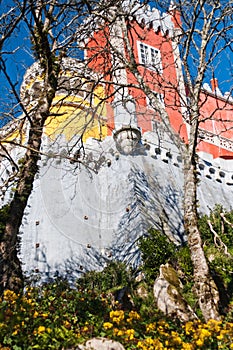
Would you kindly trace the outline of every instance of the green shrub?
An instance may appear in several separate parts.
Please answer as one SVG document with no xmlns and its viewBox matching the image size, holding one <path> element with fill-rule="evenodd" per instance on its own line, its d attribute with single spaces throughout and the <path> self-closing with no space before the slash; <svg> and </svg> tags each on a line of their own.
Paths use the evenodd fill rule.
<svg viewBox="0 0 233 350">
<path fill-rule="evenodd" d="M 196 312 L 199 313 L 199 310 L 195 308 L 197 308 L 197 300 L 193 292 L 193 269 L 189 249 L 187 245 L 180 246 L 178 247 L 172 242 L 162 233 L 157 230 L 151 229 L 146 237 L 141 238 L 139 246 L 141 250 L 142 256 L 142 269 L 146 276 L 146 280 L 150 286 L 152 285 L 159 274 L 159 269 L 161 265 L 168 262 L 174 267 L 177 272 L 179 277 L 181 280 L 183 285 L 182 294 L 185 299 Z"/>
<path fill-rule="evenodd" d="M 200 216 L 198 224 L 201 234 L 204 250 L 210 269 L 212 275 L 219 289 L 222 302 L 222 307 L 226 309 L 227 303 L 233 299 L 233 211 L 227 212 L 218 204 L 209 215 Z M 187 245 L 177 247 L 162 233 L 157 230 L 151 229 L 146 237 L 141 238 L 139 245 L 143 261 L 142 268 L 145 273 L 148 283 L 152 284 L 159 273 L 159 266 L 167 262 L 171 263 L 178 273 L 183 285 L 183 295 L 190 305 L 195 308 L 197 301 L 193 293 L 193 268 L 189 249 Z"/>
<path fill-rule="evenodd" d="M 227 212 L 221 205 L 217 205 L 210 214 L 209 216 L 205 215 L 199 219 L 199 227 L 201 232 L 205 254 L 209 262 L 209 266 L 219 288 L 224 306 L 226 306 L 226 303 L 233 299 L 233 211 Z"/>
<path fill-rule="evenodd" d="M 142 254 L 142 271 L 146 275 L 146 281 L 136 282 L 134 278 L 134 271 L 121 262 L 110 262 L 102 272 L 89 272 L 77 281 L 76 288 L 72 288 L 66 281 L 59 279 L 51 283 L 33 287 L 29 284 L 22 295 L 17 295 L 11 291 L 5 291 L 3 296 L 0 300 L 0 350 L 47 349 L 57 350 L 74 347 L 88 339 L 98 336 L 102 336 L 117 340 L 123 344 L 126 350 L 137 349 L 147 350 L 152 349 L 180 349 L 184 350 L 209 349 L 233 349 L 233 303 L 229 302 L 226 316 L 220 321 L 210 320 L 207 324 L 199 321 L 187 323 L 183 325 L 165 317 L 157 310 L 153 297 L 151 285 L 158 274 L 160 265 L 168 261 L 175 267 L 184 286 L 183 291 L 184 298 L 195 308 L 196 300 L 192 293 L 193 279 L 193 270 L 189 250 L 187 246 L 176 247 L 166 236 L 155 230 L 150 230 L 147 236 L 142 238 L 139 243 Z M 233 219 L 233 212 L 227 213 L 219 206 L 208 216 L 200 217 L 199 226 L 202 234 L 204 250 L 209 262 L 212 273 L 221 280 L 226 293 L 232 300 L 233 280 L 233 265 L 231 256 L 226 253 L 224 246 L 215 242 L 207 220 L 212 222 L 213 229 L 227 248 L 227 252 L 231 254 L 233 250 L 233 229 L 231 223 Z M 129 292 L 133 298 L 131 308 L 123 310 L 119 302 L 109 297 L 127 285 Z M 145 297 L 136 297 L 135 293 L 140 282 L 146 287 L 147 280 L 150 290 Z M 224 212 L 225 222 L 221 215 Z"/>
<path fill-rule="evenodd" d="M 95 292 L 104 293 L 113 291 L 118 290 L 129 285 L 132 280 L 132 271 L 129 266 L 128 268 L 125 263 L 118 261 L 113 261 L 108 263 L 106 267 L 100 272 L 92 271 L 85 273 L 82 277 L 77 280 L 77 287 L 81 290 L 95 290 Z"/>
<path fill-rule="evenodd" d="M 159 272 L 160 265 L 165 263 L 173 258 L 176 248 L 175 244 L 170 241 L 166 236 L 159 231 L 155 229 L 150 229 L 147 236 L 143 236 L 139 241 L 139 248 L 141 252 L 142 262 L 142 267 L 144 274 L 145 272 L 146 279 L 148 283 L 153 283 Z"/>
<path fill-rule="evenodd" d="M 10 291 L 5 291 L 0 303 L 0 350 L 23 350 L 42 349 L 63 350 L 73 348 L 91 338 L 101 336 L 116 340 L 123 344 L 126 350 L 137 349 L 145 350 L 166 349 L 188 350 L 205 349 L 233 349 L 233 332 L 232 313 L 227 318 L 220 321 L 211 320 L 207 323 L 196 321 L 180 324 L 165 317 L 155 309 L 153 313 L 148 313 L 146 307 L 142 313 L 136 307 L 129 311 L 122 310 L 117 303 L 113 304 L 103 297 L 96 294 L 92 291 L 80 291 L 71 288 L 61 280 L 57 280 L 56 282 L 38 287 L 27 287 L 23 295 L 18 295 Z"/>
<path fill-rule="evenodd" d="M 17 295 L 11 291 L 5 291 L 0 304 L 0 344 L 11 347 L 9 349 L 60 349 L 75 345 L 84 339 L 87 332 L 93 336 L 99 334 L 101 325 L 106 313 L 109 310 L 107 301 L 101 295 L 97 294 L 93 291 L 80 292 L 76 289 L 71 288 L 66 281 L 58 280 L 53 283 L 43 285 L 39 287 L 27 287 L 23 296 Z"/>
</svg>

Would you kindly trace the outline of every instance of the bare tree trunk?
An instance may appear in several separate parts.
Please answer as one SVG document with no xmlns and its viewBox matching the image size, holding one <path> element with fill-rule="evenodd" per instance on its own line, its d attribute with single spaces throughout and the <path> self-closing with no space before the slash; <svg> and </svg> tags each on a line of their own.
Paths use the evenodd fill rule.
<svg viewBox="0 0 233 350">
<path fill-rule="evenodd" d="M 40 0 L 35 4 L 30 0 L 30 8 L 34 24 L 26 19 L 26 22 L 31 33 L 34 47 L 34 52 L 38 60 L 42 72 L 40 77 L 43 77 L 40 94 L 35 101 L 36 105 L 26 114 L 30 123 L 30 129 L 27 144 L 27 149 L 22 162 L 14 195 L 10 205 L 5 226 L 5 230 L 0 240 L 0 292 L 6 289 L 14 290 L 17 293 L 23 286 L 23 276 L 21 263 L 17 255 L 19 246 L 19 230 L 28 200 L 33 188 L 34 179 L 38 169 L 38 161 L 43 132 L 43 128 L 46 120 L 50 113 L 52 102 L 56 92 L 61 59 L 63 57 L 57 58 L 54 48 L 56 41 L 53 37 L 51 29 L 51 21 L 53 21 L 54 1 L 51 2 L 48 10 Z"/>
<path fill-rule="evenodd" d="M 50 105 L 50 101 L 47 101 L 47 96 L 42 107 L 37 112 L 34 118 L 30 129 L 26 152 L 22 162 L 18 183 L 12 200 L 9 207 L 8 218 L 6 222 L 5 231 L 0 243 L 0 260 L 1 264 L 0 273 L 0 291 L 7 289 L 18 291 L 23 287 L 23 276 L 21 264 L 19 259 L 17 256 L 19 245 L 19 230 L 22 220 L 25 208 L 29 197 L 32 191 L 34 179 L 38 169 L 38 164 L 39 154 L 44 123 L 49 113 Z M 52 102 L 51 96 L 49 98 Z"/>
<path fill-rule="evenodd" d="M 190 114 L 189 137 L 189 144 L 185 146 L 181 139 L 171 127 L 168 114 L 156 99 L 142 76 L 135 70 L 133 72 L 140 86 L 150 100 L 152 105 L 159 114 L 162 121 L 171 138 L 180 150 L 183 157 L 184 165 L 184 216 L 185 228 L 188 238 L 188 243 L 191 255 L 191 258 L 194 270 L 194 286 L 195 290 L 201 310 L 206 321 L 210 319 L 220 319 L 218 308 L 219 298 L 219 293 L 214 281 L 211 276 L 202 245 L 201 235 L 198 226 L 197 203 L 197 195 L 196 193 L 197 187 L 196 166 L 195 153 L 197 141 L 199 121 L 199 97 L 201 86 L 203 71 L 200 67 L 199 74 L 199 82 L 196 86 L 193 94 L 188 106 Z M 124 20 L 121 24 L 127 50 L 134 66 L 136 63 L 128 37 L 127 29 Z M 189 73 L 188 67 L 187 72 Z"/>
<path fill-rule="evenodd" d="M 196 162 L 194 158 L 191 162 L 187 154 L 184 160 L 184 218 L 185 228 L 188 238 L 188 243 L 194 270 L 194 286 L 195 292 L 198 298 L 199 305 L 205 320 L 214 319 L 218 320 L 220 318 L 218 309 L 219 297 L 219 293 L 216 285 L 210 274 L 209 268 L 207 262 L 202 245 L 201 235 L 198 226 L 198 224 L 196 186 L 197 181 L 196 174 Z"/>
</svg>

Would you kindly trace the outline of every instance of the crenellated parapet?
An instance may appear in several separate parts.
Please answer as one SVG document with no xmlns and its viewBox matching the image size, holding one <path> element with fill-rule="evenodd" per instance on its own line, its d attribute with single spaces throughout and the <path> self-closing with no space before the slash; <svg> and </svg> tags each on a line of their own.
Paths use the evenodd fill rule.
<svg viewBox="0 0 233 350">
<path fill-rule="evenodd" d="M 132 19 L 134 19 L 141 25 L 150 29 L 152 29 L 152 27 L 155 32 L 160 31 L 161 31 L 164 36 L 168 34 L 172 36 L 174 29 L 174 24 L 172 20 L 172 16 L 168 13 L 162 13 L 156 8 L 151 8 L 150 5 L 143 5 L 138 2 L 134 3 L 134 4 L 131 8 Z M 124 5 L 125 9 L 129 9 L 130 7 L 130 1 L 124 1 Z"/>
<path fill-rule="evenodd" d="M 122 16 L 127 18 L 132 21 L 134 20 L 141 26 L 150 29 L 154 28 L 152 29 L 156 32 L 161 32 L 163 36 L 170 35 L 168 36 L 173 36 L 177 21 L 173 19 L 176 11 L 172 6 L 167 13 L 163 13 L 156 8 L 153 8 L 149 5 L 142 4 L 137 0 L 125 0 L 122 4 L 122 10 L 123 8 Z M 111 7 L 107 6 L 106 9 L 103 5 L 103 11 L 98 13 L 98 16 L 94 15 L 88 17 L 81 26 L 85 26 L 86 30 L 84 36 L 79 37 L 79 42 L 84 42 L 89 39 L 92 34 L 102 28 L 107 24 L 108 20 L 117 19 L 115 18 L 121 19 L 121 11 L 118 7 L 114 6 Z"/>
</svg>

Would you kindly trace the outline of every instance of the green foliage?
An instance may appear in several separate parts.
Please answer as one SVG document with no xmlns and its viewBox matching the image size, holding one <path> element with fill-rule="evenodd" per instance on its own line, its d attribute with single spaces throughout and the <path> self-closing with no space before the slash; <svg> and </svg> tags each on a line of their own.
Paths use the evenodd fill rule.
<svg viewBox="0 0 233 350">
<path fill-rule="evenodd" d="M 141 238 L 139 246 L 141 250 L 142 254 L 142 259 L 143 263 L 142 268 L 145 274 L 147 283 L 150 285 L 152 285 L 159 274 L 160 265 L 169 262 L 175 269 L 178 273 L 178 275 L 182 282 L 183 286 L 182 294 L 191 307 L 195 309 L 197 305 L 197 301 L 195 296 L 193 292 L 193 269 L 189 249 L 187 245 L 177 247 L 174 243 L 173 243 L 162 233 L 157 230 L 151 229 L 146 237 Z M 199 311 L 195 310 L 197 312 Z"/>
<path fill-rule="evenodd" d="M 232 312 L 222 321 L 211 320 L 205 324 L 199 321 L 189 322 L 182 325 L 165 317 L 154 308 L 153 312 L 147 306 L 152 301 L 150 297 L 144 301 L 140 309 L 135 306 L 133 310 L 122 310 L 118 303 L 108 299 L 91 290 L 82 290 L 71 288 L 67 282 L 62 280 L 58 280 L 53 283 L 35 287 L 27 287 L 23 295 L 16 295 L 13 291 L 6 290 L 0 301 L 0 349 L 9 350 L 39 349 L 44 350 L 50 349 L 54 350 L 75 348 L 80 344 L 91 338 L 101 336 L 116 340 L 123 344 L 126 350 L 137 349 L 147 350 L 162 349 L 194 350 L 199 349 L 233 349 L 233 333 Z"/>
<path fill-rule="evenodd" d="M 142 267 L 143 271 L 145 274 L 148 282 L 150 281 L 153 283 L 155 279 L 158 275 L 160 266 L 168 262 L 179 272 L 181 277 L 187 279 L 192 278 L 193 274 L 193 269 L 189 249 L 187 245 L 181 246 L 177 246 L 172 242 L 162 233 L 157 230 L 151 229 L 146 237 L 142 237 L 139 242 L 139 247 L 141 251 L 143 264 Z"/>
<path fill-rule="evenodd" d="M 199 219 L 199 226 L 202 236 L 204 250 L 208 260 L 210 268 L 222 295 L 223 295 L 222 300 L 225 308 L 228 301 L 233 300 L 233 211 L 227 212 L 221 205 L 217 205 L 210 214 L 209 216 L 205 215 Z"/>
<path fill-rule="evenodd" d="M 183 274 L 189 279 L 192 278 L 193 274 L 193 268 L 190 253 L 189 248 L 186 243 L 186 245 L 180 246 L 175 253 L 174 258 L 174 259 L 178 265 L 178 268 L 182 270 Z"/>
<path fill-rule="evenodd" d="M 217 205 L 211 212 L 209 216 L 205 215 L 199 218 L 199 226 L 202 236 L 203 244 L 208 246 L 213 244 L 213 232 L 211 232 L 210 227 L 208 223 L 208 219 L 211 222 L 213 229 L 220 237 L 224 244 L 228 245 L 229 251 L 233 253 L 233 211 L 226 212 L 221 205 Z M 223 218 L 224 215 L 225 221 Z"/>
<path fill-rule="evenodd" d="M 158 231 L 154 229 L 150 229 L 147 236 L 143 237 L 139 240 L 139 250 L 140 248 L 143 264 L 143 271 L 146 276 L 147 282 L 154 281 L 157 276 L 159 272 L 160 265 L 165 263 L 170 260 L 173 256 L 176 249 L 175 245 L 163 234 Z"/>
<path fill-rule="evenodd" d="M 52 283 L 34 287 L 27 286 L 23 295 L 18 295 L 10 291 L 5 291 L 0 303 L 0 349 L 10 350 L 33 349 L 66 349 L 74 347 L 88 339 L 100 336 L 109 337 L 122 343 L 126 349 L 187 349 L 192 350 L 201 348 L 210 349 L 233 349 L 233 303 L 229 302 L 226 316 L 220 321 L 211 320 L 206 324 L 199 322 L 192 322 L 182 325 L 170 319 L 165 318 L 156 308 L 151 286 L 148 293 L 147 288 L 158 275 L 160 265 L 169 261 L 177 271 L 184 287 L 182 293 L 190 305 L 195 308 L 196 300 L 192 293 L 193 279 L 193 270 L 188 246 L 177 247 L 162 234 L 155 230 L 150 230 L 147 237 L 142 238 L 139 243 L 141 249 L 143 261 L 142 271 L 147 278 L 137 283 L 134 278 L 134 271 L 121 262 L 110 262 L 102 272 L 88 272 L 81 278 L 77 280 L 76 288 L 71 288 L 67 281 L 58 279 Z M 228 296 L 232 300 L 233 266 L 231 254 L 233 248 L 232 233 L 233 212 L 227 213 L 220 207 L 216 207 L 210 216 L 200 217 L 199 226 L 202 233 L 204 249 L 213 274 L 220 279 Z M 113 298 L 124 287 L 128 287 L 127 294 L 129 294 L 132 302 L 131 307 L 122 309 L 122 304 Z M 139 285 L 147 291 L 144 296 L 136 296 Z M 1 219 L 7 218 L 8 208 L 3 207 Z M 208 219 L 213 226 L 211 231 Z M 218 236 L 219 240 L 213 240 Z"/>
<path fill-rule="evenodd" d="M 74 345 L 82 341 L 87 331 L 90 334 L 95 331 L 97 335 L 101 329 L 97 328 L 102 324 L 105 314 L 109 310 L 107 302 L 102 296 L 92 291 L 81 292 L 76 289 L 71 288 L 66 281 L 58 280 L 53 283 L 44 285 L 39 287 L 27 287 L 24 296 L 17 295 L 13 292 L 6 290 L 0 304 L 0 344 L 7 346 L 14 349 L 18 346 L 19 349 L 59 349 Z"/>
<path fill-rule="evenodd" d="M 83 277 L 77 280 L 77 287 L 82 290 L 95 290 L 95 292 L 104 293 L 109 292 L 113 292 L 122 288 L 130 284 L 131 278 L 131 270 L 122 262 L 119 261 L 115 262 L 109 262 L 102 272 L 92 271 L 85 273 Z"/>
<path fill-rule="evenodd" d="M 222 300 L 223 307 L 226 308 L 226 303 L 233 299 L 233 211 L 227 212 L 218 204 L 209 215 L 204 215 L 199 218 L 199 227 L 202 238 L 204 251 L 208 261 L 211 272 L 218 286 Z M 169 262 L 171 263 L 178 273 L 183 285 L 183 295 L 191 306 L 195 308 L 196 303 L 196 299 L 192 291 L 193 287 L 193 269 L 189 249 L 187 245 L 177 247 L 171 242 L 163 234 L 156 230 L 150 230 L 147 236 L 141 239 L 139 245 L 142 253 L 143 267 L 147 280 L 153 283 L 159 272 L 160 265 Z"/>
<path fill-rule="evenodd" d="M 193 292 L 193 268 L 189 249 L 187 245 L 183 245 L 185 246 L 180 246 L 177 250 L 174 255 L 173 262 L 174 267 L 177 271 L 180 279 L 181 280 L 183 285 L 182 294 L 185 299 L 200 318 L 201 316 L 200 311 L 198 308 L 197 298 Z"/>
</svg>

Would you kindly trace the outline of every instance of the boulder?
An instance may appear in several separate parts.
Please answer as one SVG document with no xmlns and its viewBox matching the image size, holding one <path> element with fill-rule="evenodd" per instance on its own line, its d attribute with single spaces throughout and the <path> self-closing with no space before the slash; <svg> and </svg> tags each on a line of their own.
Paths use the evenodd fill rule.
<svg viewBox="0 0 233 350">
<path fill-rule="evenodd" d="M 177 318 L 182 322 L 186 322 L 190 320 L 197 319 L 196 315 L 192 309 L 188 304 L 181 294 L 182 286 L 183 288 L 181 281 L 180 281 L 174 268 L 170 264 L 166 264 L 160 266 L 160 273 L 159 277 L 155 281 L 153 291 L 156 299 L 158 308 L 162 311 L 165 315 Z"/>
<path fill-rule="evenodd" d="M 125 348 L 119 342 L 115 341 L 105 338 L 94 338 L 89 340 L 83 345 L 78 345 L 80 346 L 76 349 L 85 350 L 125 350 Z"/>
</svg>

